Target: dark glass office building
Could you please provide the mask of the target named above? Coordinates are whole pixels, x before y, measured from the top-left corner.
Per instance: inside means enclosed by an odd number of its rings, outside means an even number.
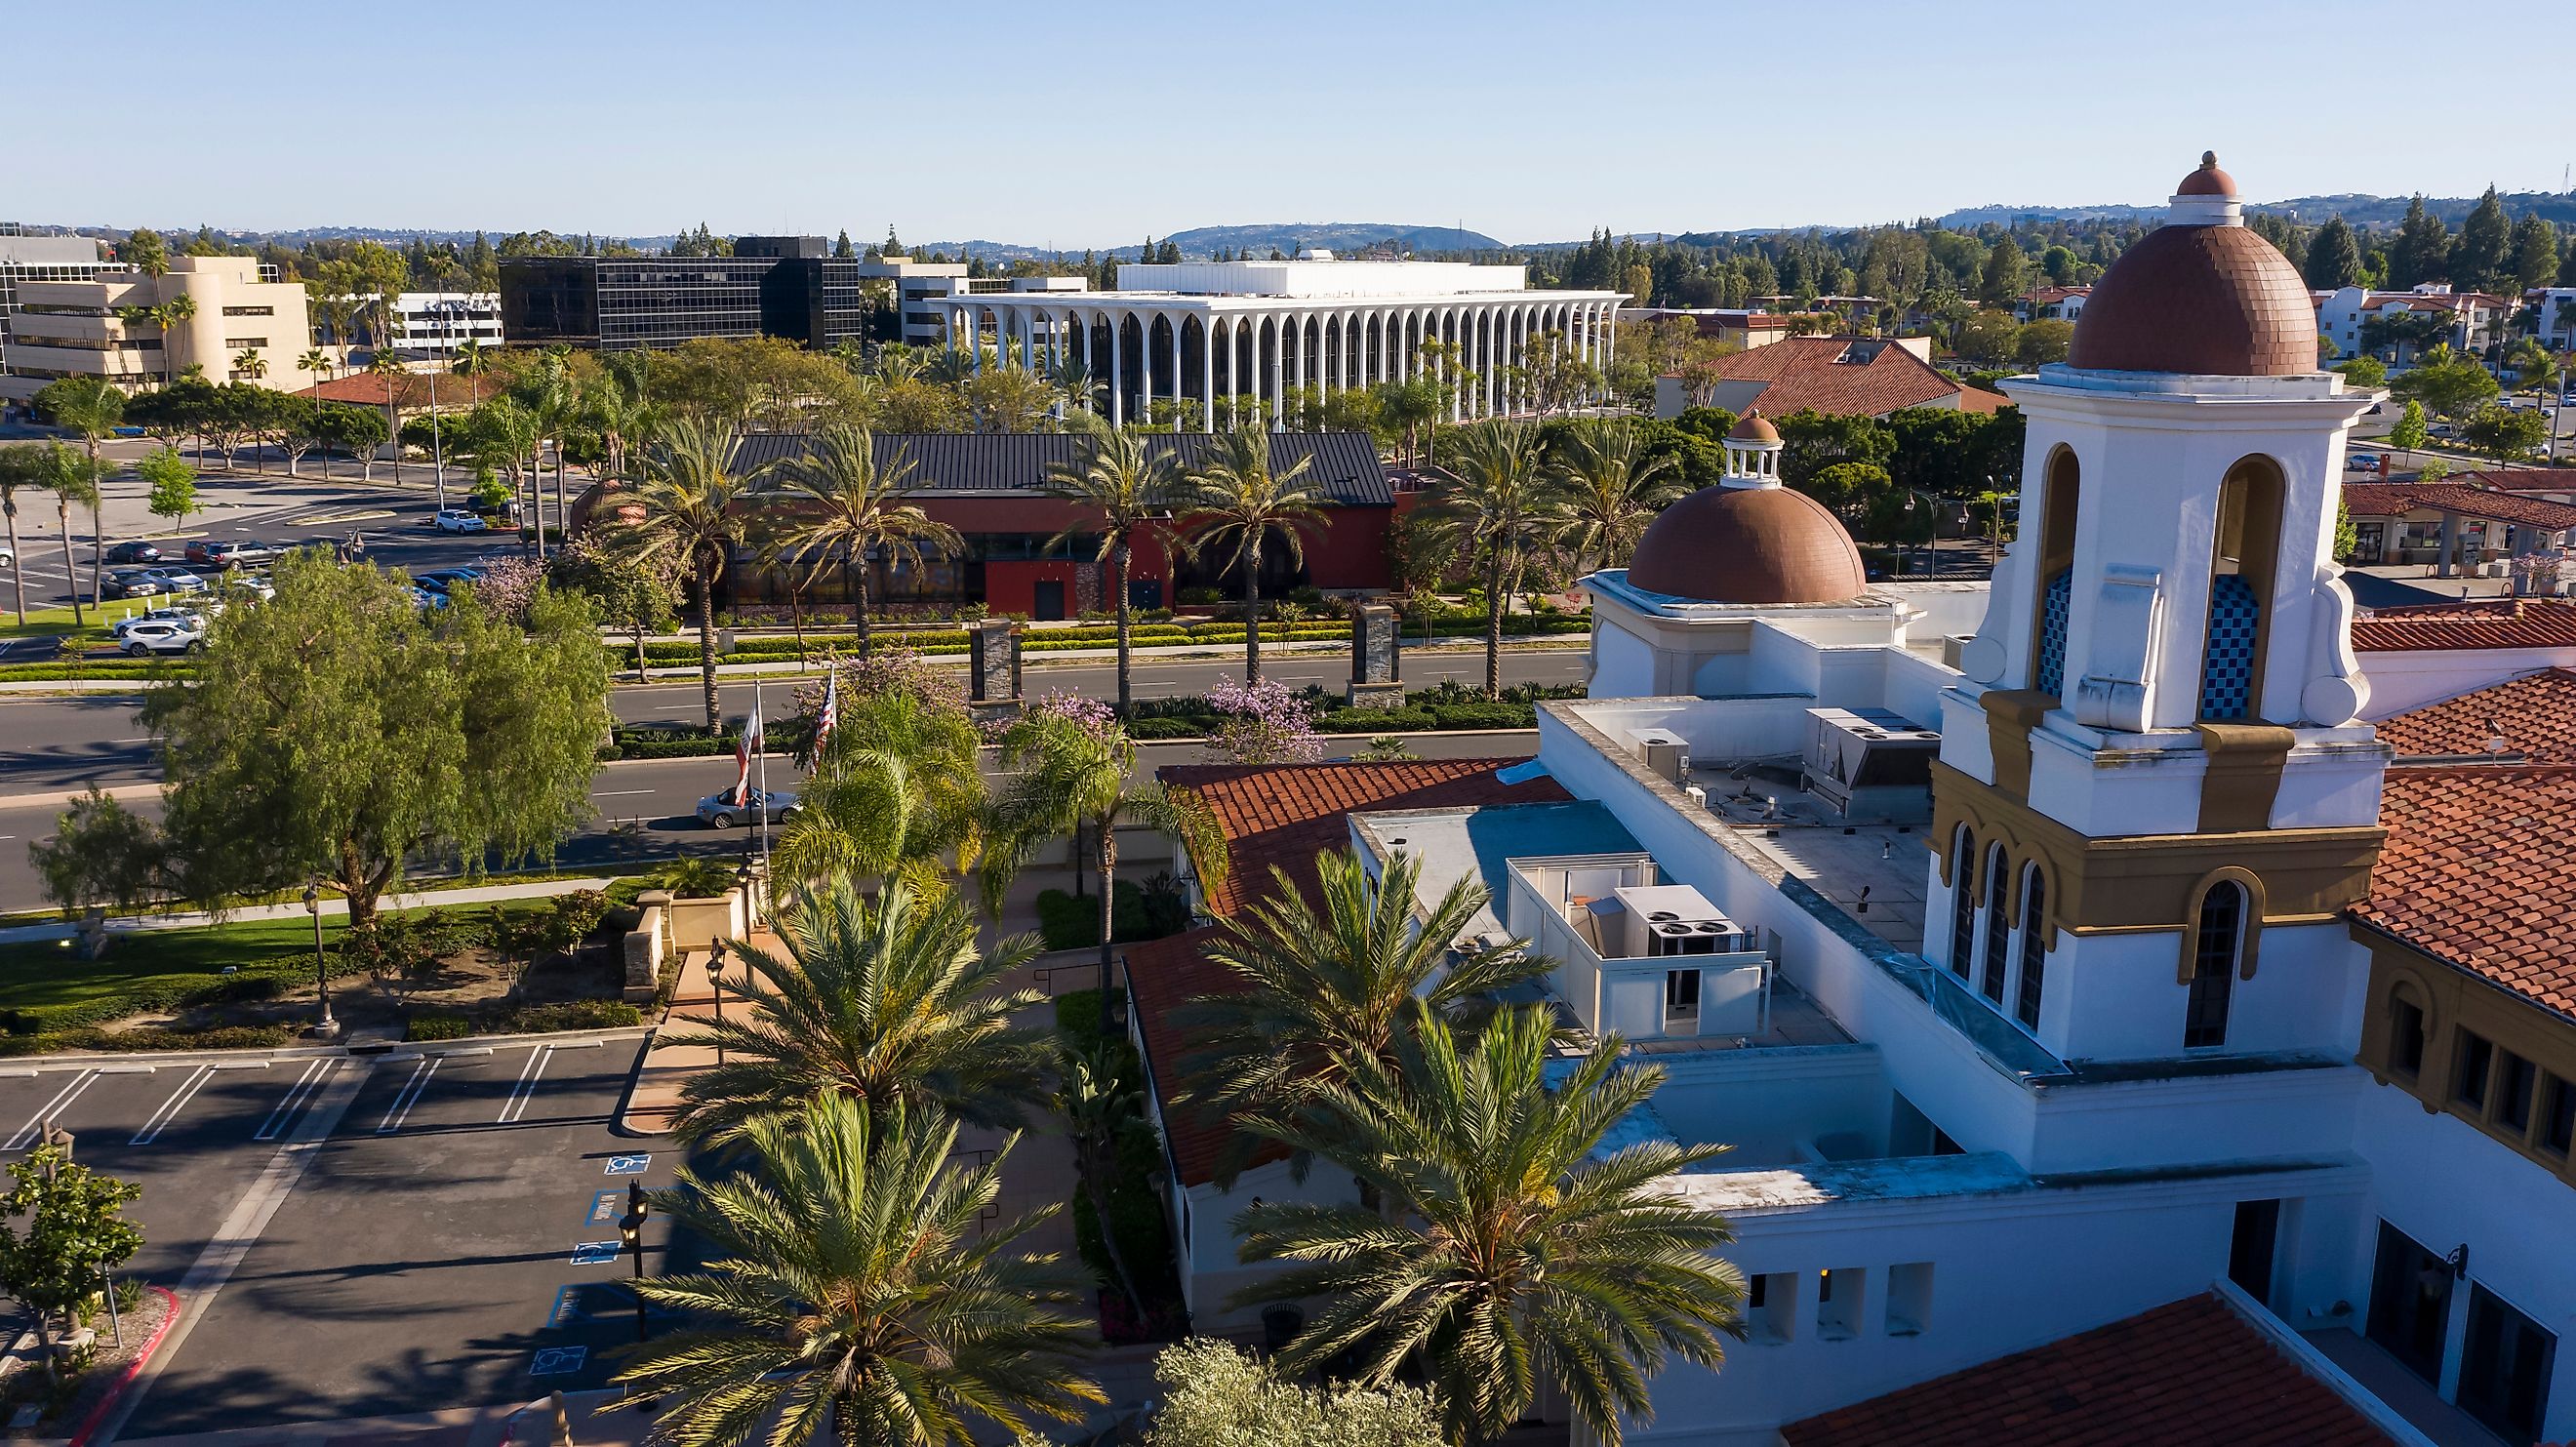
[[[830,257],[827,243],[816,237],[742,237],[731,257],[540,257],[504,259],[500,268],[504,334],[515,344],[542,346],[559,343],[604,350],[673,347],[693,338],[775,336],[821,350],[866,333],[868,309],[855,259]]]

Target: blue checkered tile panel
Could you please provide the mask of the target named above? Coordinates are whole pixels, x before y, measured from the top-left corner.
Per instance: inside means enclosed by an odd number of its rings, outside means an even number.
[[[2062,698],[2064,661],[2071,609],[2071,568],[2052,575],[2044,588],[2041,613],[2037,675],[2034,686],[2039,692]]]
[[[2249,584],[2241,576],[2230,574],[2214,577],[2198,715],[2209,720],[2241,719],[2248,716],[2260,606]]]

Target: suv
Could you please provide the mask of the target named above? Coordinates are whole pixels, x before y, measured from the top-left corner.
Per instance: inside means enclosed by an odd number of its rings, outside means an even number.
[[[204,631],[201,623],[192,619],[168,619],[164,620],[136,620],[127,627],[119,642],[125,654],[138,658],[156,654],[183,654],[197,651],[203,647]]]
[[[117,544],[107,549],[103,556],[103,563],[112,566],[128,566],[160,563],[165,556],[161,550],[147,542],[130,541]]]
[[[185,551],[185,559],[188,563],[223,568],[228,568],[274,559],[276,551],[273,547],[254,541],[201,540],[190,542]]]
[[[202,577],[186,568],[164,564],[137,570],[137,576],[158,580],[166,590],[179,593],[196,593],[205,591],[208,585]]]
[[[439,531],[453,533],[482,533],[489,529],[483,517],[468,509],[446,509],[436,513],[430,522]]]
[[[109,627],[110,637],[121,645],[135,629],[166,623],[178,624],[202,631],[205,625],[205,615],[193,607],[173,606],[155,607],[141,615],[120,619]]]

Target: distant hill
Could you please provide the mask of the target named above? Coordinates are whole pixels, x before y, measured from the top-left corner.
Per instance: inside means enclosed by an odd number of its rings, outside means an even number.
[[[1963,231],[1988,224],[2145,220],[2162,216],[2163,206],[2102,205],[2096,206],[2031,206],[1989,205],[1952,211],[1936,218],[1938,225]],[[2249,209],[2316,224],[2338,214],[2355,227],[2393,227],[2403,218],[2412,197],[2345,194],[2248,203]],[[2508,214],[2517,217],[2532,211],[2561,226],[2576,224],[2576,193],[2500,193],[2500,200]],[[2426,211],[2455,226],[2477,205],[2478,197],[2425,198]]]
[[[1459,228],[1376,223],[1277,223],[1193,228],[1154,238],[1157,245],[1167,240],[1176,245],[1186,259],[1207,259],[1220,250],[1266,257],[1272,249],[1291,256],[1301,247],[1317,247],[1347,254],[1386,242],[1411,252],[1499,249],[1505,244],[1484,233]],[[989,261],[1042,260],[1082,254],[1083,248],[1050,249],[982,240],[919,243],[915,251],[981,257]],[[1091,248],[1093,254],[1134,261],[1142,246],[1129,245],[1111,248]]]

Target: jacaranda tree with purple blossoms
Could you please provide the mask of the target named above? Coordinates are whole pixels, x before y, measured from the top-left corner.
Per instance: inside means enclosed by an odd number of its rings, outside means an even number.
[[[1219,722],[1207,743],[1231,762],[1241,764],[1309,763],[1321,757],[1322,741],[1314,729],[1314,710],[1307,700],[1278,681],[1267,679],[1254,683],[1221,682],[1205,695],[1207,703],[1219,714]]]

